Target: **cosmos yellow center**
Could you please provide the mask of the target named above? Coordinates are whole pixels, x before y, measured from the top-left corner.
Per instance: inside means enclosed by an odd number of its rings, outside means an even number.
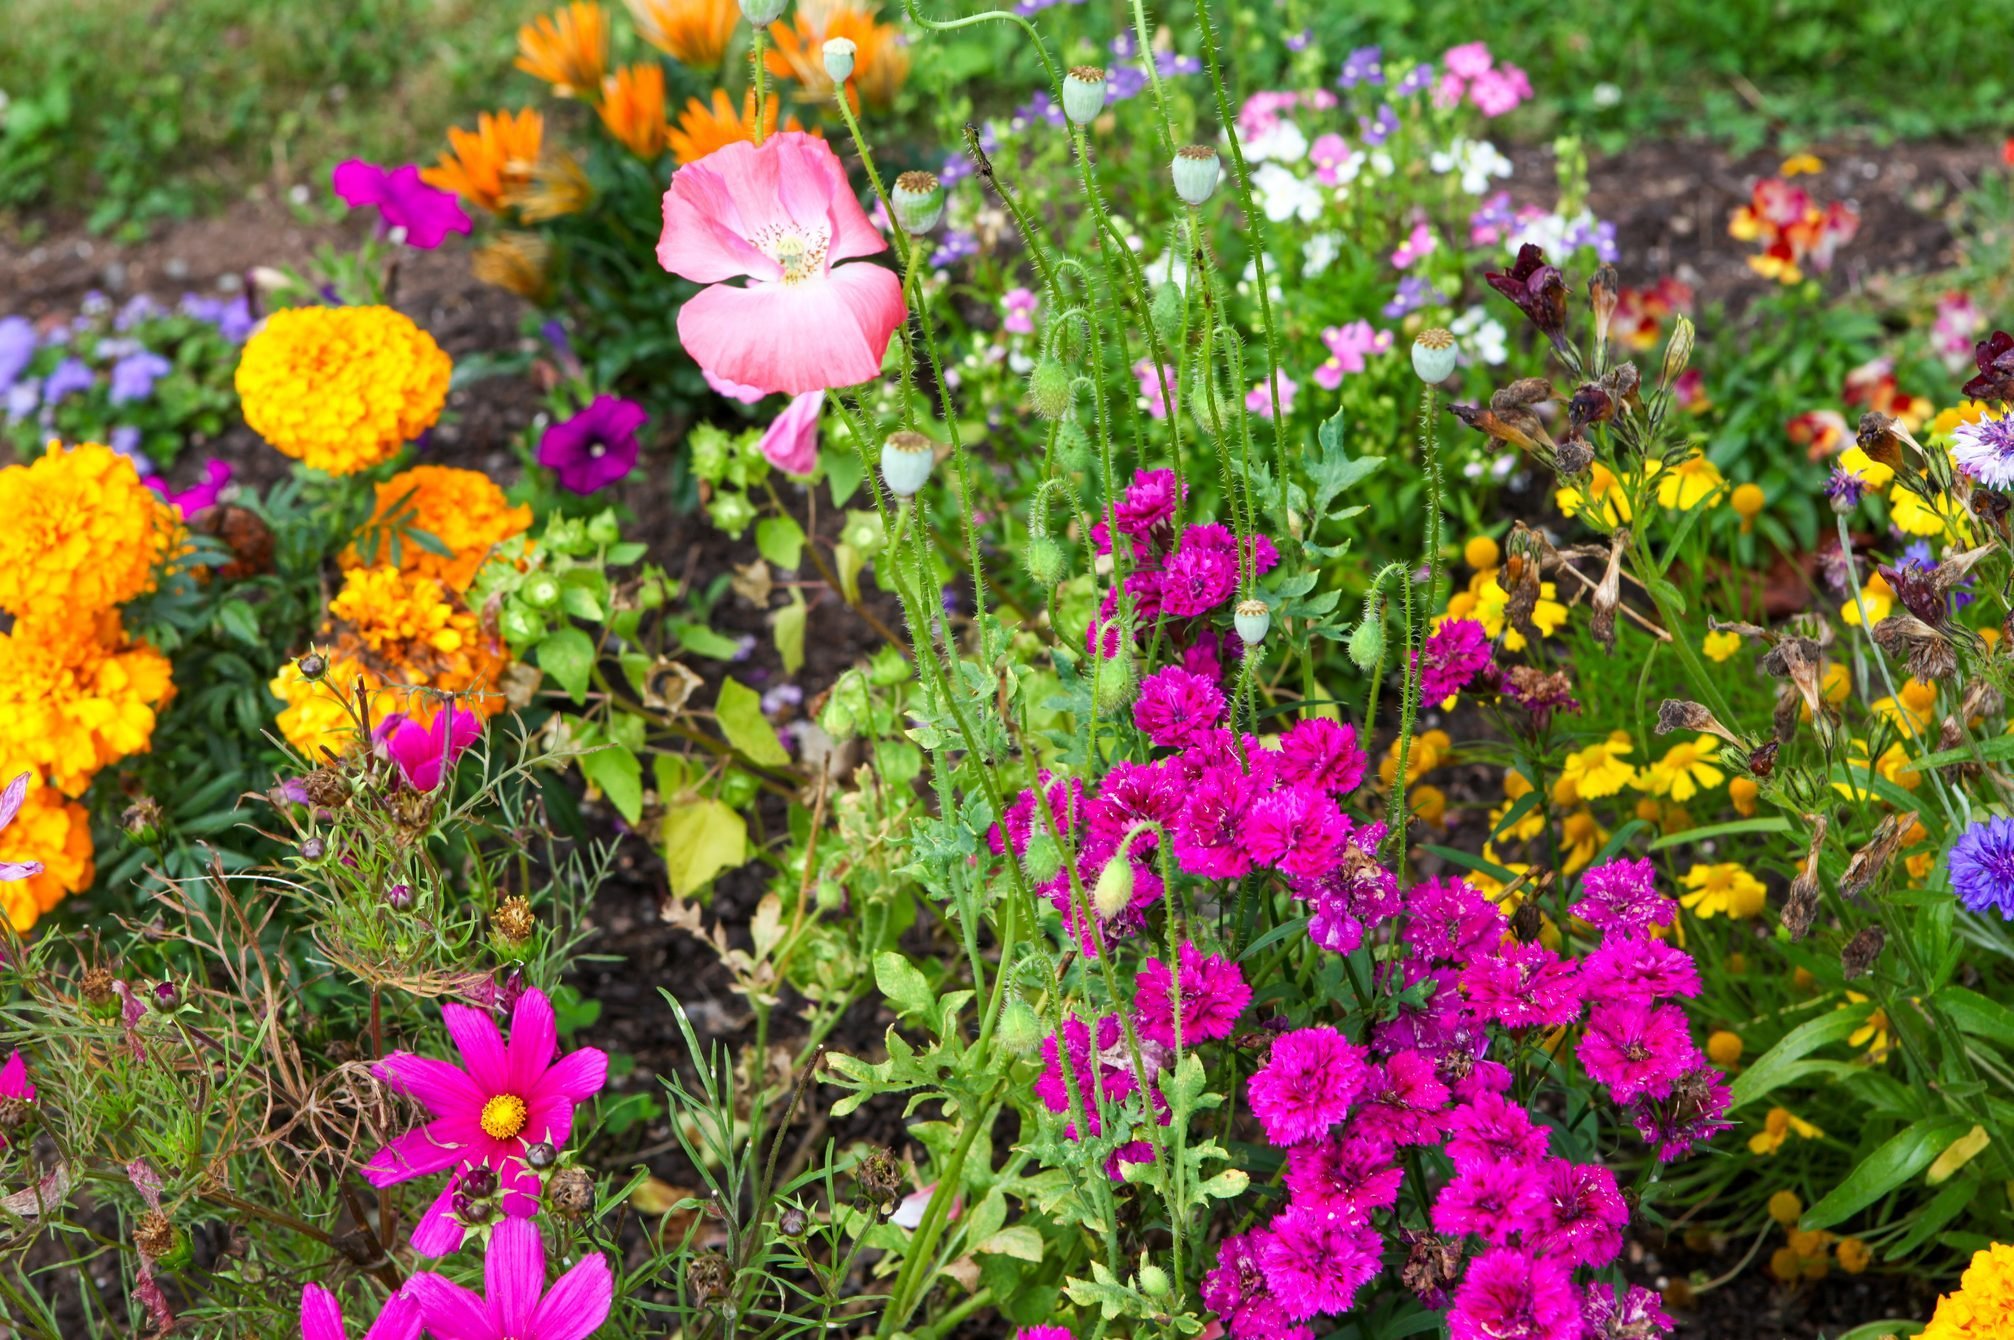
[[[516,1136],[524,1129],[529,1113],[523,1099],[515,1095],[502,1094],[490,1098],[485,1104],[480,1115],[480,1124],[485,1133],[496,1139],[508,1139]]]

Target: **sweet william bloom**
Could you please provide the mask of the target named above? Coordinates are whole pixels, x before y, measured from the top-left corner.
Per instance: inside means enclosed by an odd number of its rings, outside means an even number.
[[[300,1329],[302,1340],[349,1340],[336,1296],[323,1286],[310,1283],[303,1287],[300,1308]],[[407,1291],[402,1290],[390,1298],[361,1340],[418,1340],[422,1329],[422,1317],[419,1305]]]
[[[1655,1340],[1669,1334],[1676,1322],[1661,1309],[1661,1295],[1640,1285],[1632,1285],[1619,1295],[1615,1286],[1603,1283],[1589,1283],[1581,1297],[1581,1316],[1584,1340]]]
[[[1276,1217],[1259,1260],[1267,1285],[1290,1319],[1303,1320],[1318,1315],[1337,1315],[1349,1311],[1359,1289],[1377,1275],[1381,1263],[1382,1239],[1366,1213],[1342,1213],[1331,1209],[1294,1205]]]
[[[177,510],[181,517],[185,519],[218,504],[222,492],[234,475],[229,463],[213,459],[205,463],[203,480],[183,490],[171,492],[161,476],[149,476],[142,481],[152,491]]]
[[[413,1095],[434,1112],[435,1120],[396,1139],[372,1157],[363,1170],[367,1180],[381,1187],[464,1166],[484,1166],[496,1173],[505,1191],[503,1206],[508,1215],[529,1215],[536,1210],[539,1184],[523,1158],[528,1144],[541,1141],[561,1146],[570,1135],[574,1106],[598,1092],[606,1081],[607,1057],[600,1049],[581,1048],[554,1061],[557,1033],[553,1007],[543,992],[528,989],[515,1003],[508,1044],[487,1011],[452,1003],[443,1006],[444,1022],[463,1058],[463,1066],[402,1051],[390,1054],[372,1068],[375,1076],[397,1090]],[[459,1247],[463,1231],[450,1214],[454,1186],[452,1178],[414,1230],[414,1247],[425,1255],[440,1255]],[[531,1340],[528,1333],[515,1333],[515,1340]],[[490,1335],[469,1330],[454,1335]],[[429,1325],[447,1335],[430,1316]]]
[[[1558,1262],[1506,1248],[1487,1250],[1468,1264],[1448,1315],[1450,1340],[1563,1340],[1580,1335],[1580,1303],[1567,1268]]]
[[[25,801],[31,773],[23,772],[13,778],[0,793],[0,830],[5,830],[19,814]],[[45,868],[41,860],[19,861],[0,860],[0,881],[11,882],[27,880],[41,874]],[[7,1063],[7,1070],[12,1070],[19,1059],[17,1052]],[[6,1071],[0,1071],[0,1083],[4,1083]]]
[[[331,174],[334,193],[352,209],[374,208],[378,211],[380,233],[402,230],[402,242],[418,250],[436,249],[449,233],[470,234],[473,225],[454,193],[423,183],[419,166],[408,164],[388,169],[357,158],[340,163]]]
[[[554,471],[561,486],[577,494],[591,494],[626,477],[636,464],[640,450],[637,434],[649,416],[636,402],[600,394],[590,405],[565,421],[551,425],[542,434],[537,455],[539,464]]]
[[[1138,975],[1135,998],[1136,1026],[1140,1037],[1170,1047],[1175,1046],[1175,1006],[1179,999],[1182,1046],[1187,1047],[1229,1036],[1252,994],[1238,965],[1224,956],[1203,953],[1186,940],[1180,947],[1176,971],[1159,958],[1149,958]]]
[[[1328,1027],[1315,1027],[1286,1032],[1275,1040],[1266,1064],[1251,1077],[1248,1090],[1250,1106],[1273,1145],[1290,1146],[1316,1139],[1349,1114],[1350,1107],[1371,1077],[1364,1050]]]
[[[1200,742],[1220,721],[1225,707],[1225,697],[1214,681],[1172,665],[1144,679],[1133,709],[1134,723],[1153,745],[1182,749]]]
[[[858,203],[836,154],[821,139],[786,131],[756,145],[734,143],[677,170],[663,201],[663,229],[656,254],[663,268],[706,287],[680,310],[678,325],[685,348],[705,370],[736,383],[795,395],[870,381],[878,375],[890,337],[907,314],[900,281],[883,266],[839,263],[884,251],[887,245]],[[742,288],[724,281],[747,278]]]
[[[482,721],[478,716],[449,702],[435,715],[431,727],[423,726],[399,713],[386,718],[375,731],[408,786],[420,791],[436,790],[459,755],[482,735]]]
[[[606,1258],[598,1253],[586,1256],[545,1288],[545,1251],[537,1226],[528,1219],[506,1219],[493,1230],[485,1262],[482,1296],[431,1273],[415,1275],[406,1288],[418,1303],[427,1329],[439,1340],[585,1340],[605,1322],[613,1301],[613,1278]]]

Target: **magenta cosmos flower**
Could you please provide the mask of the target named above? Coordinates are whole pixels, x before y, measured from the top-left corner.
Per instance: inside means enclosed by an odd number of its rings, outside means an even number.
[[[677,170],[663,199],[663,228],[656,255],[664,269],[707,287],[685,304],[677,318],[681,341],[703,370],[720,380],[791,396],[867,382],[878,375],[889,338],[907,314],[900,281],[883,266],[838,264],[885,251],[886,243],[856,199],[838,157],[825,141],[799,132],[771,135],[762,145],[735,142]],[[726,282],[738,277],[749,281],[739,288]]]
[[[365,1177],[375,1186],[382,1187],[453,1169],[489,1168],[496,1176],[506,1215],[528,1216],[536,1212],[541,1183],[524,1160],[530,1143],[563,1144],[570,1134],[574,1106],[598,1092],[606,1081],[607,1057],[600,1049],[582,1048],[555,1060],[557,1037],[554,1010],[543,992],[528,989],[514,1005],[508,1044],[487,1011],[456,1004],[443,1005],[444,1024],[462,1055],[464,1067],[402,1051],[387,1055],[372,1072],[393,1088],[416,1097],[435,1114],[435,1120],[392,1141],[364,1166]],[[413,1231],[412,1246],[424,1255],[441,1255],[459,1248],[463,1229],[451,1214],[457,1179],[451,1179]]]
[[[18,814],[24,802],[31,774],[23,772],[12,779],[0,793],[0,830],[6,829]],[[31,878],[42,873],[43,863],[36,861],[0,861],[0,881],[19,881]],[[9,1061],[10,1070],[18,1056]]]
[[[303,1287],[300,1309],[300,1325],[302,1340],[348,1340],[339,1305],[334,1294],[322,1286],[310,1283]],[[390,1298],[361,1340],[417,1340],[422,1330],[422,1317],[418,1304],[405,1290]]]
[[[390,714],[375,731],[406,783],[417,791],[433,791],[461,753],[481,737],[483,726],[477,714],[448,702],[437,712],[430,727],[423,727],[401,713]]]
[[[606,1258],[597,1253],[583,1258],[546,1290],[544,1248],[536,1225],[525,1219],[506,1219],[494,1229],[485,1260],[484,1294],[479,1295],[430,1272],[414,1276],[406,1287],[419,1303],[425,1326],[438,1340],[584,1340],[605,1321],[612,1305],[613,1281]]]
[[[586,408],[566,420],[548,427],[541,437],[537,455],[538,464],[555,472],[562,487],[578,494],[591,494],[624,478],[636,464],[641,450],[637,434],[649,416],[636,402],[600,394]]]
[[[420,168],[411,164],[388,169],[353,158],[338,165],[331,174],[334,192],[352,209],[374,207],[379,211],[381,233],[403,228],[405,245],[429,251],[439,246],[448,233],[470,234],[473,225],[454,194],[427,185],[420,180]]]

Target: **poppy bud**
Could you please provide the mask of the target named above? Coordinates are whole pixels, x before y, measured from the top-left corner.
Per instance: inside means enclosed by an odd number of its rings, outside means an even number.
[[[1162,282],[1155,286],[1150,302],[1149,315],[1157,334],[1165,341],[1172,342],[1181,336],[1185,301],[1183,292],[1173,282]]]
[[[1031,375],[1029,383],[1030,402],[1036,413],[1043,418],[1053,420],[1062,418],[1071,407],[1074,397],[1073,378],[1068,368],[1059,360],[1053,357],[1045,356],[1038,362]]]
[[[1004,1007],[998,1029],[998,1037],[1001,1044],[1011,1055],[1029,1057],[1038,1053],[1044,1037],[1044,1031],[1034,1008],[1022,998],[1016,996],[1009,999]]]
[[[1062,107],[1068,120],[1078,126],[1087,125],[1100,114],[1105,104],[1108,84],[1107,72],[1102,67],[1078,66],[1071,69],[1063,80],[1062,91]]]
[[[927,171],[904,172],[896,180],[889,200],[897,221],[904,231],[913,234],[927,233],[936,227],[944,215],[946,196],[939,178]]]
[[[1169,1292],[1170,1282],[1167,1272],[1157,1265],[1143,1264],[1138,1274],[1138,1283],[1141,1292],[1149,1297],[1159,1297]]]
[[[1135,873],[1131,862],[1122,851],[1107,861],[1096,882],[1093,894],[1093,906],[1100,918],[1108,922],[1130,908],[1135,889]]]
[[[1045,535],[1031,538],[1027,543],[1024,555],[1024,565],[1031,579],[1044,589],[1053,588],[1061,581],[1066,564],[1065,555],[1059,542]]]
[[[1038,830],[1031,834],[1024,849],[1022,858],[1024,870],[1035,884],[1046,884],[1058,874],[1062,865],[1062,855],[1055,839],[1049,832]]]
[[[824,67],[828,76],[835,85],[843,85],[854,73],[858,48],[852,40],[842,37],[825,40],[822,50]]]
[[[1368,604],[1363,617],[1352,634],[1347,645],[1348,654],[1359,669],[1368,673],[1374,669],[1382,656],[1385,642],[1382,616],[1374,601]]]
[[[1255,647],[1265,639],[1270,626],[1270,608],[1264,600],[1251,599],[1239,602],[1234,611],[1234,627],[1237,634],[1246,647]]]
[[[1458,351],[1453,334],[1444,328],[1432,327],[1420,332],[1412,346],[1412,363],[1417,376],[1426,384],[1435,385],[1445,381],[1454,371],[1458,358]]]
[[[916,494],[929,479],[935,460],[935,444],[918,432],[904,430],[891,434],[884,442],[880,460],[881,473],[889,491],[898,498],[909,498]]]
[[[1122,650],[1119,655],[1101,660],[1094,670],[1093,694],[1094,706],[1100,714],[1110,715],[1132,702],[1137,684],[1137,671],[1130,654]]]
[[[1177,151],[1172,162],[1172,175],[1177,195],[1191,206],[1199,206],[1207,202],[1214,192],[1221,178],[1221,159],[1215,147],[1190,143]]]
[[[740,8],[747,22],[758,28],[765,28],[778,20],[787,4],[787,0],[740,0]]]

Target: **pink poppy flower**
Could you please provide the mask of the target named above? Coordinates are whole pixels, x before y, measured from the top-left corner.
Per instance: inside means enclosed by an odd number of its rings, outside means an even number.
[[[303,1286],[300,1309],[301,1340],[348,1340],[339,1305],[334,1294],[322,1286],[311,1283]],[[418,1340],[423,1322],[418,1303],[402,1289],[392,1296],[364,1336],[362,1340]]]
[[[374,207],[379,211],[381,232],[403,229],[405,245],[429,251],[439,246],[448,233],[470,234],[473,225],[454,194],[422,183],[418,166],[408,164],[390,170],[353,158],[338,165],[332,173],[332,189],[352,209]]]
[[[825,393],[821,389],[795,397],[765,432],[759,444],[762,454],[772,465],[788,474],[803,477],[811,475],[817,466],[819,437],[818,424]]]
[[[542,991],[526,990],[514,1007],[508,1045],[488,1012],[455,1003],[443,1005],[444,1022],[463,1059],[464,1067],[403,1051],[391,1053],[373,1067],[373,1074],[393,1088],[416,1097],[435,1113],[435,1120],[402,1136],[376,1153],[362,1170],[372,1185],[382,1187],[453,1169],[486,1168],[496,1174],[506,1215],[525,1217],[537,1212],[541,1184],[524,1159],[532,1142],[562,1145],[570,1135],[574,1106],[597,1093],[606,1081],[607,1057],[599,1048],[581,1048],[554,1061],[557,1035],[553,1006]],[[416,1226],[411,1243],[423,1255],[441,1255],[459,1248],[463,1229],[451,1215],[456,1180],[452,1178]]]
[[[793,395],[867,382],[878,376],[889,339],[907,315],[901,282],[883,266],[838,264],[884,251],[887,245],[856,199],[838,157],[826,142],[801,132],[771,135],[761,146],[735,142],[677,170],[663,199],[663,228],[656,255],[664,269],[706,286],[679,311],[679,334],[688,353],[712,376],[746,386]],[[740,288],[725,282],[737,278],[750,281]]]
[[[482,735],[482,721],[475,714],[450,702],[443,706],[430,727],[422,727],[403,714],[394,713],[379,724],[375,732],[408,785],[421,792],[436,789],[459,755]]]
[[[25,800],[30,774],[24,771],[12,779],[0,793],[0,830],[7,828],[18,814]],[[40,861],[0,861],[0,881],[12,882],[29,879],[42,873],[44,867]],[[11,1058],[7,1067],[12,1068],[14,1062]],[[4,1077],[5,1072],[0,1072],[0,1077]]]
[[[439,1340],[584,1340],[603,1324],[612,1306],[613,1280],[606,1257],[596,1253],[585,1257],[545,1289],[545,1251],[537,1227],[526,1219],[501,1222],[493,1232],[485,1260],[484,1294],[479,1295],[430,1272],[415,1275],[406,1287],[419,1303],[426,1328]]]

